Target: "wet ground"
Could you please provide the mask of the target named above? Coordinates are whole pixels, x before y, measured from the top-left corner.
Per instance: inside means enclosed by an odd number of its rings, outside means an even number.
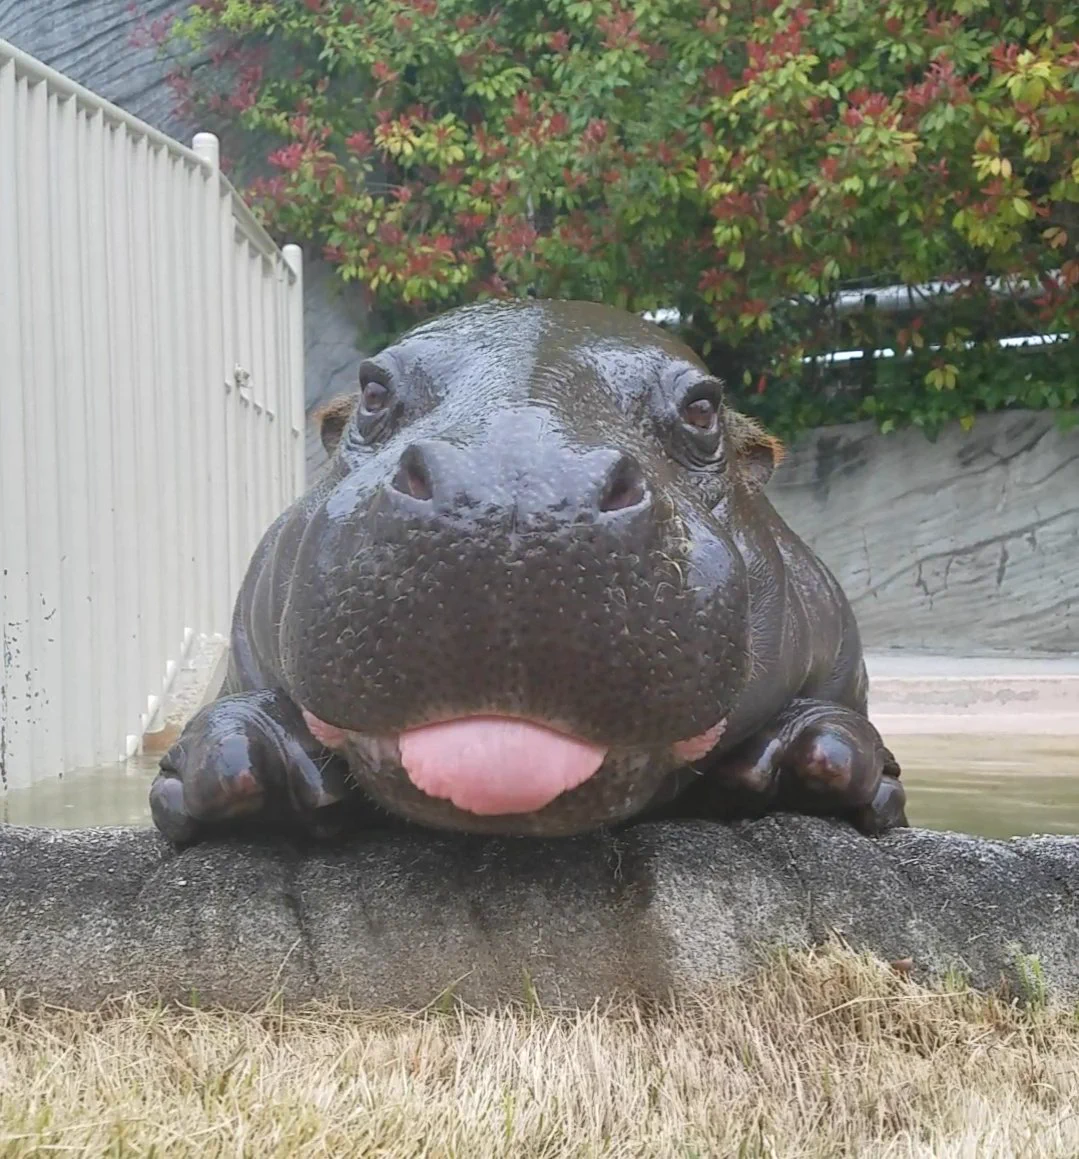
[[[940,736],[911,735],[891,737],[891,744],[902,766],[909,797],[909,816],[913,825],[1000,837],[1036,833],[1079,834],[1079,736]],[[124,764],[89,770],[0,796],[0,822],[66,828],[108,825],[148,826],[147,790],[156,768],[156,757],[142,756]]]

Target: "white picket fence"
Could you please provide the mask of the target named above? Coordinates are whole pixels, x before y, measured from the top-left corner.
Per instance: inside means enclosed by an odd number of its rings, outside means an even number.
[[[301,257],[297,246],[280,252],[217,168],[217,139],[201,133],[190,151],[0,40],[0,769],[0,788],[14,788],[136,752],[194,638],[228,631],[231,606],[248,560],[263,530],[304,487],[303,311]]]

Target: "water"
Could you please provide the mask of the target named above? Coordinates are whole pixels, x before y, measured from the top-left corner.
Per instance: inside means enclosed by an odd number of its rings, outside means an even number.
[[[911,824],[929,828],[955,830],[999,838],[1036,833],[1079,834],[1079,736],[900,736],[890,738],[890,743],[903,768]],[[157,757],[146,755],[121,764],[76,773],[64,778],[0,795],[0,820],[14,824],[67,828],[109,825],[150,826],[147,791],[156,770]]]
[[[148,804],[148,788],[156,773],[159,756],[141,755],[124,762],[75,772],[65,777],[39,782],[30,787],[0,794],[0,822],[21,825],[72,828],[88,826],[126,826],[147,827],[152,824]]]
[[[911,736],[893,736],[887,740],[901,765],[908,795],[908,815],[912,825],[971,833],[996,838],[1034,834],[1079,834],[1079,736]]]

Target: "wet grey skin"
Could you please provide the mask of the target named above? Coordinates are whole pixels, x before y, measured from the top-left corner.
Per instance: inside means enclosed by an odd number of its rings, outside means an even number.
[[[321,433],[332,460],[313,486],[271,526],[254,555],[234,609],[229,672],[220,697],[196,715],[164,758],[150,794],[154,822],[177,845],[218,833],[279,829],[326,838],[392,822],[483,833],[560,836],[661,816],[727,819],[791,810],[843,817],[870,835],[906,823],[898,766],[866,715],[867,682],[857,625],[835,578],[779,517],[762,491],[782,450],[759,426],[724,405],[722,385],[677,338],[631,314],[587,302],[525,301],[465,306],[415,328],[362,367],[356,395],[324,410]],[[406,729],[477,714],[520,717],[610,749],[597,774],[531,813],[480,816],[417,788],[402,768],[396,738]]]

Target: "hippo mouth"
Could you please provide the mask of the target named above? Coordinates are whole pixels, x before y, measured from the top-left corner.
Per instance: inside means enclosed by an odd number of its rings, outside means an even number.
[[[581,739],[542,722],[501,715],[475,715],[443,720],[404,730],[394,737],[373,742],[383,748],[388,740],[399,764],[414,787],[428,796],[450,802],[455,808],[482,818],[535,813],[594,777],[605,764],[611,748]],[[303,708],[304,720],[313,737],[330,750],[341,751],[350,740],[371,744],[374,738],[327,723]],[[702,758],[718,743],[726,724],[725,718],[702,734],[671,745],[672,756],[683,765]]]

